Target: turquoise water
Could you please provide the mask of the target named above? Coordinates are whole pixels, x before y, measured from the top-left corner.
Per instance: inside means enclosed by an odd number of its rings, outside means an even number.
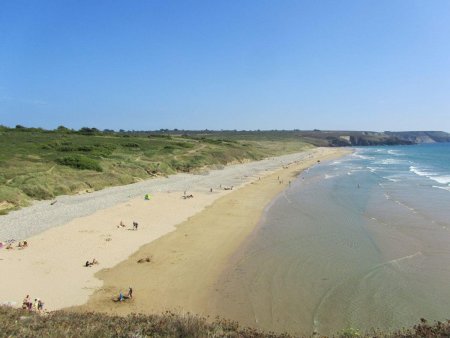
[[[219,283],[217,307],[220,314],[237,319],[246,324],[272,330],[311,335],[313,330],[326,335],[348,327],[370,330],[375,328],[392,329],[415,324],[422,317],[432,320],[450,319],[450,143],[412,146],[356,148],[354,154],[333,162],[320,164],[301,174],[295,182],[268,207],[259,227],[234,257]]]

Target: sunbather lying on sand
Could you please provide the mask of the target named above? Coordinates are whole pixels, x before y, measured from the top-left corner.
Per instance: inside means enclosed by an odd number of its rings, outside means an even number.
[[[95,264],[99,264],[98,262],[94,257],[92,261],[93,262],[86,261],[85,266],[85,267],[89,267]]]
[[[24,242],[19,241],[18,246],[20,248],[24,248],[28,247],[28,245],[27,241],[22,241]]]

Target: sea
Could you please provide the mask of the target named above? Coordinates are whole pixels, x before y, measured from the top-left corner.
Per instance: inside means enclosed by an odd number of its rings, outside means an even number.
[[[417,324],[422,317],[429,321],[450,319],[450,143],[355,148],[352,154],[334,161],[320,163],[299,175],[295,181],[267,207],[259,225],[230,261],[219,282],[214,303],[219,314],[262,329],[301,335],[330,334],[351,328],[367,332],[379,330],[393,330]]]

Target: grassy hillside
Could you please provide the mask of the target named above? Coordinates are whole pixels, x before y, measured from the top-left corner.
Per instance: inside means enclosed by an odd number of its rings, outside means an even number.
[[[311,146],[298,140],[269,140],[261,138],[256,140],[216,139],[175,135],[164,135],[100,132],[86,128],[77,132],[65,130],[59,131],[50,131],[21,128],[12,129],[2,128],[0,132],[0,213],[5,213],[10,210],[28,204],[31,200],[50,199],[58,195],[97,190],[109,186],[122,185],[157,176],[183,172],[192,172],[206,167],[250,160],[258,160],[266,157],[299,151]]]
[[[180,315],[169,312],[159,315],[147,315],[133,314],[126,317],[114,316],[97,313],[78,313],[62,311],[58,311],[42,315],[23,310],[0,306],[0,336],[5,337],[90,337],[94,338],[109,337],[224,337],[254,338],[265,337],[292,337],[287,334],[260,331],[252,328],[241,328],[237,322],[217,318],[213,320],[190,314]],[[345,338],[356,337],[400,337],[404,338],[421,337],[450,337],[450,322],[429,324],[423,318],[420,323],[412,328],[408,328],[392,332],[373,331],[366,333],[362,333],[358,330],[350,328],[342,330],[332,336]]]
[[[161,315],[144,315],[134,314],[127,317],[112,316],[96,313],[74,313],[62,311],[53,312],[46,315],[40,315],[31,312],[0,306],[0,336],[5,337],[64,337],[69,338],[90,337],[94,338],[111,337],[228,337],[287,337],[287,335],[261,332],[250,328],[240,328],[237,322],[220,319],[211,322],[204,318],[190,314],[178,315],[168,312]]]

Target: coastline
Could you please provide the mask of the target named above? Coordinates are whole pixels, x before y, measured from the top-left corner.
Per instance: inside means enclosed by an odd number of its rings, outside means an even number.
[[[95,275],[104,282],[103,286],[92,295],[87,303],[79,307],[73,308],[74,311],[96,311],[124,315],[131,313],[158,313],[166,311],[175,311],[181,313],[189,312],[207,316],[214,316],[216,312],[210,296],[215,292],[215,283],[226,266],[229,259],[256,227],[264,210],[276,196],[289,186],[289,181],[293,180],[298,173],[322,161],[334,159],[349,153],[347,149],[327,148],[314,151],[310,157],[300,162],[295,162],[252,182],[232,192],[219,198],[203,210],[177,226],[177,230],[143,246],[126,260],[111,269],[102,270]],[[112,297],[127,291],[128,286],[132,286],[135,294],[133,301],[118,304],[111,301]],[[137,264],[138,260],[146,257],[152,257],[151,263]]]
[[[49,311],[86,304],[77,309],[116,312],[117,308],[112,307],[111,297],[121,288],[124,293],[129,285],[133,286],[136,296],[131,308],[121,303],[119,314],[139,311],[148,313],[177,308],[195,310],[204,305],[208,298],[202,287],[211,285],[225,263],[226,259],[254,227],[265,205],[287,184],[287,180],[282,184],[268,185],[269,194],[261,193],[262,184],[257,178],[270,175],[260,181],[266,181],[275,168],[288,167],[288,169],[279,169],[280,176],[293,173],[326,158],[330,154],[349,151],[333,148],[317,148],[310,151],[261,161],[232,166],[213,172],[207,176],[181,174],[159,182],[143,182],[129,186],[107,189],[81,197],[86,200],[76,207],[76,211],[105,196],[110,196],[109,201],[102,201],[94,207],[114,202],[114,189],[122,193],[119,200],[125,197],[125,201],[90,213],[84,209],[80,216],[60,226],[53,226],[28,239],[29,247],[23,250],[0,250],[0,268],[8,273],[8,278],[2,281],[3,287],[0,291],[0,303],[20,306],[20,301],[26,294],[43,299]],[[223,228],[235,232],[236,237],[229,237],[222,251],[215,253],[211,270],[199,277],[193,268],[198,264],[195,260],[186,265],[182,262],[188,258],[181,249],[166,250],[173,245],[171,238],[175,238],[178,244],[189,243],[208,229],[189,226],[191,221],[198,218],[213,222],[220,216],[213,212],[208,216],[203,215],[224,197],[230,196],[224,206],[233,209],[245,199],[246,193],[240,190],[258,186],[260,198],[250,205],[252,217],[245,227]],[[190,274],[191,281],[182,283],[186,288],[172,294],[169,302],[168,293],[161,293],[157,303],[153,290],[149,288],[149,297],[140,297],[147,292],[138,285],[156,272],[158,278],[151,281],[167,287],[167,280]],[[175,277],[170,276],[165,280],[159,270],[174,265]],[[218,190],[219,182],[231,183],[236,182],[237,190]],[[152,263],[137,264],[136,259],[144,258],[149,246]],[[179,300],[189,287],[196,290],[188,298],[188,303]],[[186,186],[196,196],[192,199],[181,199]],[[95,258],[101,263],[88,268],[83,266],[84,262]],[[58,200],[70,204],[70,198],[79,200],[80,196],[61,196]],[[200,246],[200,256],[205,256],[215,248]],[[20,215],[30,213],[30,209],[22,209],[11,216],[20,220]],[[145,201],[141,195],[143,191],[153,192],[150,201]],[[139,231],[130,231],[133,220],[139,222]],[[153,245],[160,247],[163,254],[153,253]],[[126,229],[116,228],[121,220],[127,225]],[[218,232],[212,237],[220,238],[228,234]],[[115,284],[108,281],[107,274],[112,274]],[[36,205],[48,208],[48,201]],[[37,214],[37,221],[46,215]],[[209,191],[208,186],[214,186],[214,192]],[[196,245],[207,242],[195,240]],[[145,272],[133,270],[137,266]],[[156,185],[149,191],[149,184]],[[168,288],[169,294],[175,290]],[[63,202],[58,208],[64,208]]]

